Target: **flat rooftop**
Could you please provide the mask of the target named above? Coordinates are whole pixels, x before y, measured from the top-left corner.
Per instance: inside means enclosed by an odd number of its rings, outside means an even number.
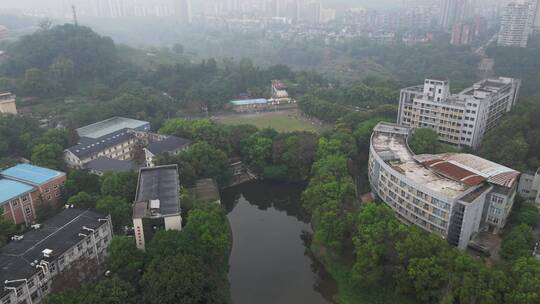
[[[134,212],[133,217],[136,218],[147,217],[148,202],[152,200],[159,200],[159,214],[163,216],[172,215],[176,215],[180,213],[179,184],[178,169],[176,165],[166,165],[168,166],[163,166],[148,168],[141,168],[139,172],[138,184],[135,199]],[[138,203],[144,203],[142,205]]]
[[[236,106],[246,105],[259,104],[264,104],[268,103],[268,100],[266,99],[246,99],[244,100],[234,100],[230,101],[230,103]]]
[[[0,172],[0,174],[4,177],[21,181],[29,183],[35,185],[41,185],[47,183],[47,182],[65,175],[66,173],[46,168],[35,166],[28,164],[20,164]]]
[[[121,117],[114,117],[86,126],[79,128],[76,130],[80,138],[81,137],[85,137],[97,139],[107,135],[118,131],[124,129],[137,129],[149,124],[149,122],[127,118]]]
[[[220,201],[220,197],[218,185],[214,179],[202,179],[197,181],[194,190],[196,198],[201,201],[206,202],[211,202]]]
[[[372,144],[375,150],[389,165],[409,179],[433,191],[454,199],[462,195],[469,187],[464,184],[442,176],[428,169],[414,159],[414,155],[409,149],[406,143],[407,133],[403,133],[409,129],[391,124],[381,123],[375,129],[372,139]],[[399,133],[394,133],[394,130]]]
[[[79,232],[84,233],[89,233],[81,228],[84,226],[92,229],[96,229],[108,223],[99,221],[100,218],[106,218],[106,215],[92,211],[75,209],[65,209],[57,215],[43,223],[41,228],[36,230],[31,230],[24,234],[24,239],[20,241],[12,241],[0,249],[0,287],[5,280],[11,280],[27,278],[35,274],[37,270],[35,266],[31,266],[30,263],[42,260],[42,250],[49,249],[53,251],[53,257],[62,254],[80,242],[83,238],[77,235]],[[7,293],[4,288],[0,288],[0,297]]]

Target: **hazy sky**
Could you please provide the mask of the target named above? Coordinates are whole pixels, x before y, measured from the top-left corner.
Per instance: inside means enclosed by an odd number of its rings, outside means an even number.
[[[6,9],[7,8],[15,8],[19,9],[36,8],[42,9],[46,8],[51,9],[62,5],[62,3],[69,4],[75,4],[82,0],[0,0],[0,8]],[[419,1],[417,0],[322,0],[323,4],[327,4],[331,5],[335,4],[340,5],[344,5],[372,7],[393,7],[402,5],[404,1]],[[437,0],[419,0],[422,1],[439,1]],[[85,0],[85,2],[90,2],[93,0]],[[205,1],[203,0],[191,0],[194,1]],[[255,0],[258,1],[265,1],[263,0]]]

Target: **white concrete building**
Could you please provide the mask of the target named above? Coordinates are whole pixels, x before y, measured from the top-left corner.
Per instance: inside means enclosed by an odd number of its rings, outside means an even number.
[[[47,295],[51,293],[79,287],[83,284],[91,282],[102,275],[105,270],[105,261],[107,250],[112,238],[112,226],[110,217],[90,210],[65,209],[59,214],[39,225],[34,225],[31,230],[23,235],[15,236],[12,241],[0,249],[0,303],[5,304],[17,303],[36,304],[43,303]]]
[[[513,204],[516,193],[519,172],[469,154],[414,155],[410,150],[407,143],[412,129],[394,124],[380,123],[375,128],[371,139],[368,170],[369,179],[373,193],[394,210],[396,217],[406,224],[413,224],[427,231],[437,234],[458,248],[465,249],[478,231],[487,231],[498,233],[505,225]]]
[[[17,113],[16,102],[16,97],[15,95],[8,92],[4,93],[0,93],[0,114],[12,114],[16,115],[18,112]]]
[[[510,111],[516,102],[521,81],[513,78],[500,77],[487,79],[479,82],[457,94],[451,94],[449,81],[438,79],[426,79],[423,85],[406,88],[401,90],[397,123],[413,128],[430,128],[436,130],[442,142],[457,146],[467,146],[477,149],[480,145],[485,133],[497,125],[503,114]]]
[[[518,188],[518,192],[522,198],[533,202],[540,206],[540,168],[534,173],[529,174],[527,173],[523,173],[520,179]]]
[[[508,47],[526,47],[528,43],[529,38],[533,31],[535,21],[537,5],[536,0],[531,1],[519,2],[516,1],[510,3],[505,7],[501,22],[498,40],[498,45]]]
[[[182,221],[180,203],[180,187],[178,175],[178,167],[175,165],[168,165],[149,168],[141,168],[139,173],[137,190],[133,207],[133,223],[135,232],[136,246],[141,250],[145,250],[146,243],[150,241],[157,229],[176,230],[180,231],[182,228]]]

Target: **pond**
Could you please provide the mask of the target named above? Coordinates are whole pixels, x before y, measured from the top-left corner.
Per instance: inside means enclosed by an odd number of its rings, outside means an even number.
[[[278,304],[299,303],[322,304],[332,303],[331,299],[336,293],[336,284],[317,261],[310,254],[309,247],[312,232],[309,222],[309,217],[301,206],[302,187],[262,182],[253,182],[225,190],[222,194],[222,201],[227,211],[233,234],[233,245],[230,261],[229,277],[233,304]]]

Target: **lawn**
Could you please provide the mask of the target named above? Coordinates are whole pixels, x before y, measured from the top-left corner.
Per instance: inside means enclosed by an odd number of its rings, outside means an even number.
[[[232,125],[245,124],[253,125],[260,129],[270,127],[280,132],[307,131],[318,133],[331,128],[330,126],[322,125],[310,121],[302,116],[297,112],[292,112],[288,111],[286,112],[267,112],[252,114],[243,114],[229,115],[216,118],[216,121],[226,124]]]

